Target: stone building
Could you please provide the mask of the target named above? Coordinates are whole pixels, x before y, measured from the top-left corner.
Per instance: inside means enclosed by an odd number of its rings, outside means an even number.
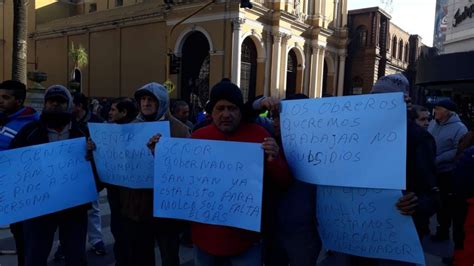
[[[274,1],[254,0],[252,9],[239,8],[239,1],[231,0],[206,1],[202,0],[175,0],[173,5],[167,7],[162,0],[94,0],[80,1],[36,0],[32,8],[29,54],[30,70],[36,69],[48,73],[48,79],[43,85],[68,84],[75,66],[67,54],[72,45],[84,47],[89,55],[89,64],[80,70],[82,91],[91,96],[109,97],[130,96],[139,86],[152,81],[163,82],[168,79],[176,85],[171,97],[180,98],[203,105],[207,98],[210,87],[224,77],[228,77],[242,88],[246,99],[262,94],[283,97],[289,93],[302,92],[316,98],[324,94],[342,95],[347,39],[347,0],[296,0]],[[8,61],[4,59],[0,65],[1,80],[8,78]],[[11,0],[2,0],[4,12],[11,12]],[[8,58],[8,48],[2,58]]]
[[[377,7],[368,8],[349,11],[348,22],[350,43],[348,47],[348,59],[346,63],[345,94],[360,94],[370,92],[373,84],[381,77],[385,75],[404,72],[409,78],[414,79],[414,75],[407,74],[406,72],[415,71],[417,61],[420,53],[423,46],[421,37],[417,35],[412,35],[391,22],[391,16],[381,8]]]

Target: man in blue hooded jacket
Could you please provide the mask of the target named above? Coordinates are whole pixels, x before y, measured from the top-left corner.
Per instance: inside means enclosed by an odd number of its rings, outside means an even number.
[[[39,119],[39,115],[33,108],[24,106],[24,102],[26,97],[26,87],[22,82],[11,80],[7,80],[0,84],[0,151],[8,149],[11,142],[23,126],[33,121],[37,121]],[[18,265],[20,266],[24,265],[23,258],[23,236],[21,228],[21,223],[17,223],[10,225],[11,231],[15,240],[18,259]]]

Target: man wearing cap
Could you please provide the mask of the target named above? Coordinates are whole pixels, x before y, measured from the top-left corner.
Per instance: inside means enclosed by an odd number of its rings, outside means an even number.
[[[278,145],[266,130],[256,124],[245,121],[243,115],[243,97],[240,89],[228,79],[224,79],[213,87],[210,94],[209,111],[211,109],[212,123],[194,132],[192,138],[200,139],[261,143],[265,154],[264,187],[262,233],[268,229],[270,213],[275,210],[276,196],[279,192],[287,188],[291,181],[288,166],[279,153]],[[222,226],[198,223],[192,223],[191,235],[195,248],[195,258],[194,265],[198,266],[229,265],[239,265],[258,266],[262,265],[262,250],[260,234],[246,230]],[[156,136],[151,141],[154,145],[160,138]]]
[[[151,266],[155,265],[155,241],[157,241],[160,249],[161,258],[163,266],[179,266],[179,236],[180,224],[177,220],[160,218],[153,218],[153,189],[133,189],[121,188],[120,192],[121,212],[125,219],[123,229],[126,234],[127,244],[126,265],[136,266]],[[170,121],[171,136],[176,137],[185,138],[190,136],[189,128],[171,115],[169,109],[169,99],[168,92],[165,87],[157,83],[149,83],[137,90],[134,95],[139,108],[139,114],[134,122],[138,123],[160,121]]]
[[[8,149],[11,142],[21,128],[31,122],[39,120],[39,115],[33,108],[24,106],[24,102],[26,97],[26,87],[22,82],[11,80],[7,80],[0,84],[0,151]],[[24,266],[23,241],[23,236],[21,228],[21,222],[10,225],[10,228],[15,240],[19,266]]]
[[[47,265],[47,261],[53,242],[55,232],[58,227],[63,237],[63,245],[66,258],[66,265],[86,265],[86,260],[85,251],[87,227],[87,212],[90,204],[86,204],[54,213],[35,218],[30,219],[23,222],[24,241],[25,253],[25,266]],[[43,111],[39,120],[28,124],[21,129],[11,143],[10,148],[17,148],[82,137],[88,137],[88,132],[86,128],[77,124],[72,118],[72,97],[68,90],[64,87],[59,85],[55,85],[48,88],[45,93],[45,101]]]
[[[428,130],[435,138],[437,149],[436,160],[437,176],[438,182],[441,192],[441,205],[437,214],[438,226],[435,239],[441,241],[449,239],[449,230],[453,216],[460,212],[463,212],[465,206],[458,205],[454,206],[452,194],[452,174],[455,164],[455,159],[459,142],[467,132],[467,128],[461,121],[459,117],[456,113],[456,104],[452,101],[448,99],[442,100],[435,104],[434,115],[434,119],[429,125]],[[462,247],[462,226],[453,226],[453,237],[455,244],[455,248]]]

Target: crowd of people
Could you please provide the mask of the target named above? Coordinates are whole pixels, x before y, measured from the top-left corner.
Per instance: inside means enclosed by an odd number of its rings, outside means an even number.
[[[279,112],[280,100],[272,97],[259,97],[245,104],[240,88],[224,78],[210,90],[210,101],[206,105],[206,113],[194,123],[189,121],[189,105],[182,100],[171,103],[166,88],[157,83],[150,83],[136,90],[133,98],[116,98],[105,108],[100,108],[98,101],[90,101],[81,93],[72,94],[62,85],[51,86],[45,91],[43,111],[39,113],[25,105],[26,85],[16,81],[6,81],[0,84],[0,151],[81,137],[87,137],[88,157],[94,169],[94,143],[89,136],[87,122],[99,122],[122,124],[170,121],[171,137],[260,143],[265,154],[262,229],[260,233],[229,227],[153,217],[153,189],[133,189],[102,183],[95,170],[98,192],[106,188],[111,214],[110,228],[115,241],[113,249],[116,265],[141,266],[155,265],[155,242],[159,247],[163,266],[179,266],[180,235],[190,233],[194,249],[194,265],[282,265],[315,266],[322,247],[317,228],[316,205],[316,186],[299,181],[291,172],[285,159],[280,128]],[[407,189],[395,204],[401,215],[407,215],[413,218],[420,239],[431,233],[429,229],[430,218],[436,213],[439,225],[432,238],[437,241],[449,240],[451,227],[455,246],[454,265],[473,265],[474,259],[474,134],[465,127],[456,113],[456,104],[449,100],[436,103],[433,120],[428,109],[410,103],[410,98],[406,96],[408,121],[407,128]],[[105,254],[98,203],[94,202],[9,225],[17,245],[18,266],[45,266],[53,244],[55,231],[59,228],[60,247],[54,258],[65,261],[66,265],[86,265],[86,242],[88,241],[99,256]],[[408,95],[409,81],[400,73],[383,77],[374,85],[372,93],[402,92]],[[377,265],[380,260],[352,256],[351,265]],[[144,143],[152,152],[161,137],[156,134]],[[307,99],[305,94],[295,94],[283,100]]]

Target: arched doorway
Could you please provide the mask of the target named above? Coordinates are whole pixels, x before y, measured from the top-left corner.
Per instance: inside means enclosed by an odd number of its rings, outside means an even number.
[[[256,95],[257,68],[257,49],[253,41],[249,36],[242,42],[241,53],[241,72],[240,87],[245,101],[250,99],[254,99]]]
[[[194,31],[187,36],[182,47],[182,53],[180,87],[180,98],[190,103],[190,117],[194,118],[198,112],[202,111],[209,97],[209,59],[210,61],[209,53],[210,45],[205,35],[198,31]]]
[[[288,96],[296,93],[297,81],[298,62],[296,54],[294,50],[293,49],[289,51],[288,56],[287,68],[286,85],[286,97],[289,97]]]

